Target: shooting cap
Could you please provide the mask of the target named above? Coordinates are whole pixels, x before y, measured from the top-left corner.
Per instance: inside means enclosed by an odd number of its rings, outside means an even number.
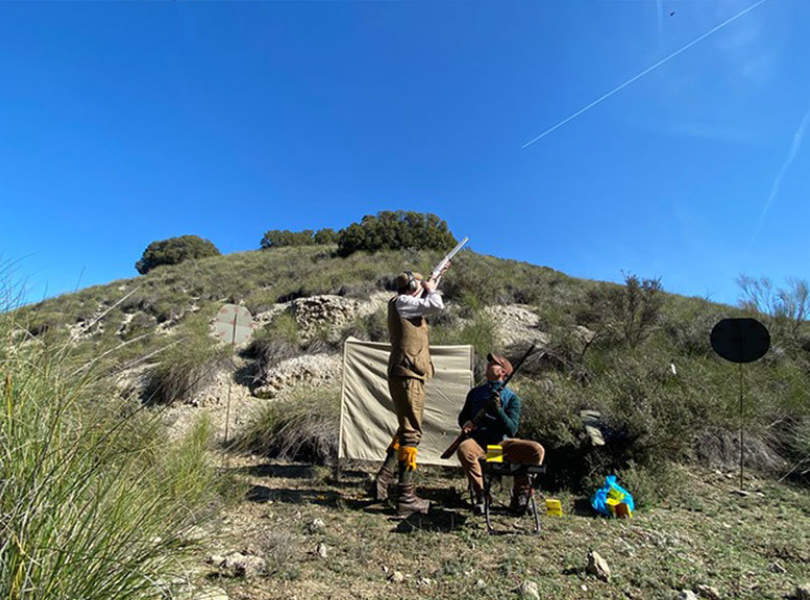
[[[490,363],[497,364],[503,368],[506,376],[510,375],[513,371],[513,368],[509,360],[502,356],[490,353],[487,356],[487,361]]]
[[[423,276],[417,272],[405,271],[396,276],[395,281],[394,281],[397,291],[402,292],[415,291],[419,285],[419,281],[423,280]]]

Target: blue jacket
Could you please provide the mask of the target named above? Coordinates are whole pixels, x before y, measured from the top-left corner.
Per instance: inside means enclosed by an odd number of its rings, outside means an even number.
[[[472,431],[471,436],[484,450],[488,444],[498,444],[506,438],[515,436],[518,430],[522,400],[509,388],[500,389],[501,407],[494,413],[488,410],[481,423]],[[474,418],[482,408],[487,406],[491,394],[496,386],[501,386],[500,382],[488,382],[469,391],[458,419],[460,427]]]

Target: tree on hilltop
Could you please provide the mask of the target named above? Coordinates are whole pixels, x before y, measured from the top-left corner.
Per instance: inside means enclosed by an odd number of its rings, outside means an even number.
[[[337,241],[337,235],[332,228],[324,228],[315,232],[311,229],[307,229],[299,232],[295,232],[287,230],[269,230],[264,234],[260,244],[261,249],[265,249],[289,246],[302,246],[332,244]]]
[[[411,248],[444,250],[454,246],[457,242],[444,220],[433,214],[398,210],[400,211],[382,211],[374,215],[365,215],[359,223],[354,223],[338,232],[338,255],[345,257],[358,250],[365,250],[373,252],[378,250]]]
[[[186,260],[220,255],[219,251],[212,242],[194,235],[184,235],[163,240],[152,242],[144,251],[141,259],[135,263],[135,267],[140,274],[145,274],[157,266],[177,264]]]

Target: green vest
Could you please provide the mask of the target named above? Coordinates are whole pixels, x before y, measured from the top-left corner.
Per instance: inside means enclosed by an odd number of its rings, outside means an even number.
[[[391,346],[388,367],[388,375],[392,376],[416,378],[424,381],[431,378],[435,372],[430,358],[428,328],[427,320],[423,316],[407,319],[402,317],[396,309],[397,295],[388,302],[388,327]]]

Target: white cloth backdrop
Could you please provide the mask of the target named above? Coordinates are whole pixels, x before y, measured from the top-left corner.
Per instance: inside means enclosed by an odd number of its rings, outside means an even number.
[[[386,449],[397,428],[397,420],[388,390],[386,370],[390,348],[389,344],[362,341],[351,337],[344,343],[344,355],[339,447],[339,458],[382,461]],[[430,351],[436,374],[426,385],[426,403],[423,421],[423,438],[419,447],[418,464],[458,466],[457,457],[442,461],[440,455],[458,434],[457,418],[469,390],[473,385],[473,367],[474,351],[471,345],[458,346],[431,346]]]

